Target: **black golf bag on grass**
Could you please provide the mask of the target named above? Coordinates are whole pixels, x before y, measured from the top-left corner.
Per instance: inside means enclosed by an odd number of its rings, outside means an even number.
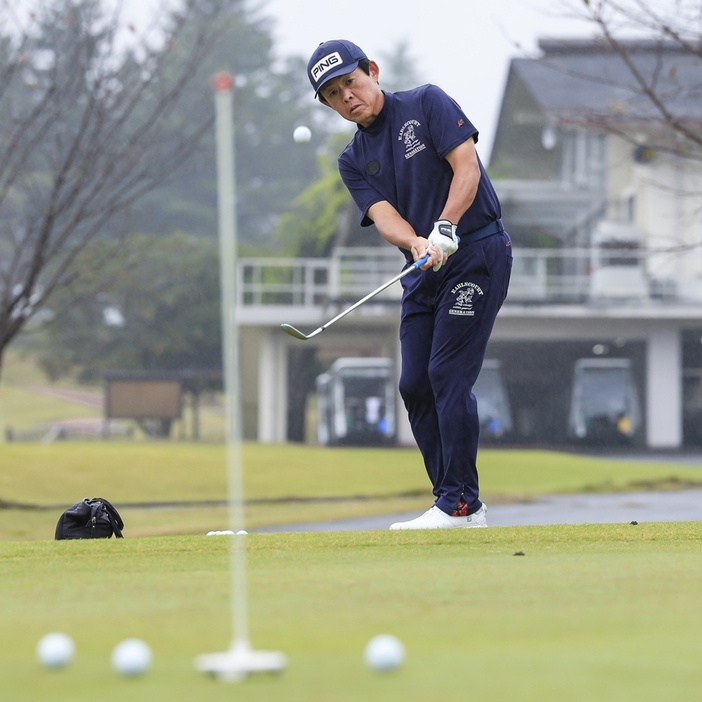
[[[80,502],[76,503],[62,514],[57,523],[55,535],[55,540],[94,538],[110,538],[114,534],[116,538],[123,538],[122,530],[124,526],[123,521],[115,507],[107,500],[103,498],[85,498]]]

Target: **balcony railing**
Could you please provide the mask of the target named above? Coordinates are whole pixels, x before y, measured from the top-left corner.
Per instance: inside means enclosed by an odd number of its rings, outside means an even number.
[[[356,300],[396,275],[401,270],[404,258],[398,249],[386,248],[369,251],[364,248],[339,248],[330,259],[303,259],[277,258],[243,259],[238,263],[238,301],[241,306],[267,305],[312,306],[324,305],[332,301]],[[400,300],[400,285],[389,288],[380,295],[380,299]]]
[[[546,249],[514,248],[514,260],[508,302],[580,303],[593,299],[620,298],[639,299],[651,297],[676,298],[675,281],[647,277],[643,252],[623,246],[620,252],[609,247],[586,249]],[[244,259],[239,262],[238,295],[239,305],[246,307],[268,305],[315,307],[341,301],[355,301],[393,277],[401,270],[404,259],[400,252],[391,248],[375,249],[344,248],[338,250],[330,259],[288,259],[276,258]],[[379,300],[399,301],[402,287],[398,284],[384,291]]]

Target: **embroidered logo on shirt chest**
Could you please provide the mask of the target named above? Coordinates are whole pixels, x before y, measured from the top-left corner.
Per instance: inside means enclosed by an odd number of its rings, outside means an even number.
[[[410,120],[405,122],[399,132],[398,141],[402,141],[405,146],[405,159],[409,159],[418,153],[426,149],[426,145],[419,140],[415,132],[415,128],[421,126],[417,120]]]

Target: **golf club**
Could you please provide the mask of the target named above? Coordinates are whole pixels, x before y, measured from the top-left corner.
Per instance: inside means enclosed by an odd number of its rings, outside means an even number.
[[[319,334],[334,323],[342,318],[390,286],[403,278],[410,273],[416,270],[426,263],[430,259],[428,252],[425,256],[415,262],[410,266],[399,274],[370,293],[332,319],[309,334],[306,335],[294,327],[288,324],[281,324],[282,330],[294,337],[303,340],[307,340],[312,338]]]

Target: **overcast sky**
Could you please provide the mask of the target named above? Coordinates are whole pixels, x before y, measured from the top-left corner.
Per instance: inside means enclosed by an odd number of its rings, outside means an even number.
[[[521,51],[536,52],[538,38],[561,36],[591,36],[592,29],[566,16],[568,6],[577,7],[583,0],[374,0],[370,2],[342,3],[331,0],[260,0],[263,14],[274,18],[276,43],[279,53],[303,55],[306,60],[320,42],[331,39],[346,38],[361,46],[370,58],[380,59],[379,54],[391,52],[403,39],[407,41],[411,55],[416,58],[423,80],[440,86],[456,99],[481,133],[479,149],[485,161],[489,155],[510,59],[519,55]]]

